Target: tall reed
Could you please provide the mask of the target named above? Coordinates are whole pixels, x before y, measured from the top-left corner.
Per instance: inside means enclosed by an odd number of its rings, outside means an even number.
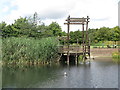
[[[12,37],[8,38],[4,38],[2,41],[2,60],[8,62],[6,61],[10,62],[8,61],[13,62],[24,62],[29,61],[29,62],[33,61],[31,62],[37,61],[44,62],[48,61],[47,62],[54,60],[57,56],[58,48],[57,46],[59,42],[55,37],[44,38],[40,39],[29,38],[21,37]]]

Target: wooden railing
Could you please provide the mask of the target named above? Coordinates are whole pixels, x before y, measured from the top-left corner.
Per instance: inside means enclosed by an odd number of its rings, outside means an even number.
[[[66,45],[62,45],[58,46],[59,50],[58,48],[59,51],[57,52],[62,53],[69,51],[69,52],[73,52],[78,53],[76,52],[80,53],[78,52],[83,52],[83,46],[79,45],[70,45],[68,50],[68,46]],[[90,51],[89,50],[87,46],[86,47],[86,52]]]

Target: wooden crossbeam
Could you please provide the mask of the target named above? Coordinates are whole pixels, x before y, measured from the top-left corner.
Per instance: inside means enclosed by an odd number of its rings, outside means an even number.
[[[68,25],[69,24],[86,24],[84,23],[63,23]]]
[[[91,18],[86,18],[82,17],[84,18],[69,18],[72,19],[89,19]]]
[[[69,22],[88,22],[84,19],[70,19]],[[66,21],[68,21],[67,19]]]
[[[64,50],[68,52],[66,52],[67,56],[67,62],[69,62],[69,57],[71,53],[69,42],[70,38],[70,31],[69,33],[70,29],[70,25],[72,24],[76,25],[80,25],[81,23],[82,27],[82,33],[83,33],[82,37],[83,41],[82,45],[83,47],[81,51],[82,51],[81,54],[83,54],[84,58],[83,56],[83,60],[85,60],[86,54],[87,53],[88,53],[90,57],[90,45],[88,43],[88,23],[90,18],[87,16],[87,18],[81,17],[83,18],[70,18],[70,16],[68,16],[68,18],[64,21],[68,21],[67,22],[63,24],[67,24],[67,50]],[[85,30],[86,28],[86,32],[85,34],[84,26],[86,26],[86,27]],[[75,52],[75,55],[77,55],[77,52],[79,51]],[[87,47],[88,45],[88,49]]]
[[[73,22],[88,22],[88,19],[90,18],[69,18],[69,21],[67,18],[66,21]]]

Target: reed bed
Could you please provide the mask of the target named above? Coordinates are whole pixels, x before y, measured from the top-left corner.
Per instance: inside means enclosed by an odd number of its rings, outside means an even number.
[[[57,58],[58,54],[57,55],[58,49],[57,44],[58,46],[59,42],[55,37],[44,38],[40,39],[29,38],[21,37],[11,37],[9,38],[4,38],[2,41],[2,57],[3,63],[12,64],[10,63],[15,64],[37,64],[48,63],[55,60]]]

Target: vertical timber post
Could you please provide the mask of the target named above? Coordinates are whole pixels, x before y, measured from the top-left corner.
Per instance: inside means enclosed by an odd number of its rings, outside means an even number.
[[[90,39],[88,37],[88,21],[89,23],[88,19],[89,21],[89,16],[87,16],[86,28],[86,32],[87,36],[86,34],[87,44],[88,50],[89,60],[90,58]]]
[[[90,37],[88,43],[88,48],[89,58],[90,60]]]
[[[79,42],[77,38],[77,47],[76,48],[77,52],[76,50],[75,60],[75,64],[79,63],[78,62],[78,54],[77,54],[79,50]]]
[[[88,22],[89,18],[87,15],[87,18],[82,17],[84,18],[70,18],[70,17],[69,15],[66,21],[68,22],[63,24],[67,24],[67,63],[69,66],[70,54],[70,46],[69,42],[70,38],[70,31],[69,33],[70,28],[70,24],[78,24],[76,25],[81,24],[82,26],[82,49],[83,61],[85,61],[87,53],[88,54],[90,59],[90,42],[88,34],[88,24],[89,20]],[[78,39],[77,40],[77,47],[75,47],[75,48],[76,53],[75,51],[76,55],[75,53],[76,61],[77,63],[78,61],[78,57],[80,53],[81,55],[81,52],[79,52],[79,48]],[[85,27],[86,25],[86,29]],[[78,49],[76,48],[78,47]],[[77,52],[76,50],[77,49]]]
[[[82,22],[82,30],[83,34],[82,32],[83,36],[82,34],[83,44],[83,60],[85,60],[85,48],[84,45],[85,45],[84,41],[85,43],[84,38],[84,22]]]
[[[67,53],[67,63],[69,66],[69,35],[70,23],[70,17],[69,15],[67,20],[68,24],[66,25],[68,25],[67,36],[67,44],[68,48]]]
[[[87,15],[86,27],[86,32],[85,43],[86,43],[85,46],[85,57],[87,52],[89,56],[89,47],[88,34],[88,21],[89,17]]]

